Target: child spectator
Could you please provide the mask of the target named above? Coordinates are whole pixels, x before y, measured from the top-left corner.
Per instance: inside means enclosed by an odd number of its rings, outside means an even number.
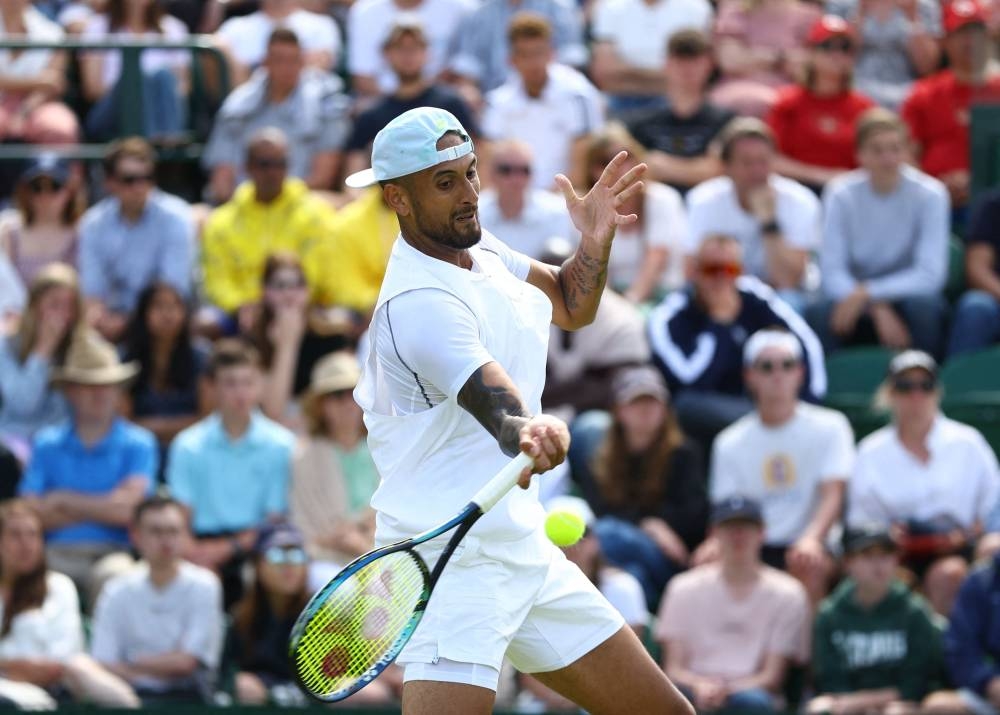
[[[92,627],[92,655],[108,668],[131,683],[146,705],[210,702],[215,671],[218,666],[223,632],[222,595],[218,579],[213,573],[183,560],[182,553],[190,534],[185,508],[173,499],[157,496],[146,500],[136,507],[129,534],[142,560],[140,565],[108,582],[97,604]]]

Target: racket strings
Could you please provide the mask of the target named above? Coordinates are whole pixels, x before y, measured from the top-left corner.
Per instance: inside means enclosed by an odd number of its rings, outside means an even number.
[[[323,600],[302,631],[295,659],[302,685],[317,695],[328,696],[350,688],[377,674],[370,671],[385,657],[395,655],[396,645],[401,637],[408,634],[414,612],[421,600],[426,598],[426,568],[416,555],[408,551],[399,551],[374,560],[337,585]]]

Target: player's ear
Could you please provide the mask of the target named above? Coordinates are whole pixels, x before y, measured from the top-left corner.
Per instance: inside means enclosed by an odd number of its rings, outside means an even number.
[[[411,206],[408,194],[400,184],[390,183],[383,186],[383,197],[387,205],[399,216],[408,216],[411,212]]]

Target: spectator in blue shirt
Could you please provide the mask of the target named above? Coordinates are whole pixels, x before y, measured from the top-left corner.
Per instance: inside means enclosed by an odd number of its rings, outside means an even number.
[[[262,396],[262,374],[259,353],[238,339],[224,339],[217,343],[208,361],[206,376],[215,393],[217,409],[213,414],[181,432],[171,445],[167,470],[167,482],[173,496],[190,510],[195,538],[187,557],[194,563],[215,570],[222,576],[227,607],[240,596],[242,562],[255,545],[260,527],[281,518],[287,511],[291,460],[295,439],[291,432],[262,415],[257,408]]]
[[[122,364],[113,346],[91,331],[81,331],[70,345],[64,365],[53,373],[69,401],[72,417],[65,423],[42,430],[35,439],[32,456],[19,491],[41,514],[46,531],[50,567],[69,576],[90,596],[90,604],[106,579],[132,565],[127,529],[134,507],[151,491],[159,457],[153,434],[118,417],[117,407],[125,384],[136,375],[137,367],[133,363]]]
[[[994,188],[977,199],[973,205],[965,239],[966,248],[965,257],[966,280],[969,290],[962,295],[955,309],[947,351],[948,357],[958,354],[982,350],[996,343],[1000,337],[1000,188]]]
[[[133,137],[113,143],[103,159],[109,195],[84,213],[80,225],[79,263],[83,293],[98,314],[96,326],[102,335],[114,343],[122,338],[129,316],[134,311],[141,291],[155,281],[170,283],[185,298],[190,296],[193,265],[193,224],[189,205],[181,199],[155,189],[155,152],[144,139]]]
[[[691,264],[691,289],[669,294],[649,315],[648,327],[654,362],[663,372],[674,398],[674,406],[685,432],[707,447],[718,432],[751,410],[752,405],[744,384],[743,346],[749,336],[764,328],[783,328],[793,333],[802,345],[805,374],[800,397],[811,402],[819,401],[827,391],[823,351],[817,336],[801,317],[768,286],[752,276],[741,276],[743,265],[740,244],[731,236],[715,234],[703,239]]]
[[[952,682],[960,689],[956,692],[934,694],[925,702],[925,706],[933,712],[964,713],[971,715],[996,715],[1000,710],[1000,610],[996,607],[1000,598],[1000,554],[995,554],[972,571],[961,587],[950,617],[949,626],[945,635],[945,655]]]

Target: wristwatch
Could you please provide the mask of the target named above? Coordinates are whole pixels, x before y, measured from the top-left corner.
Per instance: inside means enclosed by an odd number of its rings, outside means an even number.
[[[770,235],[781,234],[781,229],[775,218],[768,221],[760,223],[760,229],[763,235]]]

